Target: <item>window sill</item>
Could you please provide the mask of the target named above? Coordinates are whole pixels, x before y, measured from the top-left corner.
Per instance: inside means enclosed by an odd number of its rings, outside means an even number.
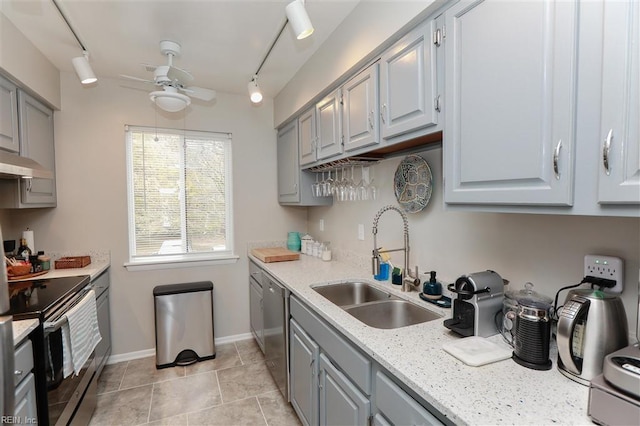
[[[125,263],[124,266],[129,272],[168,269],[199,267],[236,263],[240,257],[236,255],[229,255],[224,257],[207,258],[187,259],[183,258],[179,259],[165,259],[130,262]]]

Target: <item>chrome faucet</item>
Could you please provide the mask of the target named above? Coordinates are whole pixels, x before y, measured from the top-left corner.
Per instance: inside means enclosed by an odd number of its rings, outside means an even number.
[[[415,276],[412,276],[409,266],[409,254],[410,250],[409,241],[408,220],[406,215],[403,211],[396,207],[391,205],[387,205],[380,209],[374,218],[372,231],[373,235],[373,244],[374,246],[372,254],[372,270],[374,275],[378,275],[380,271],[381,258],[380,254],[400,251],[404,251],[404,268],[402,276],[402,291],[410,291],[419,288],[420,284],[420,280],[418,274],[418,267],[415,268]],[[378,222],[383,213],[390,210],[394,210],[402,216],[404,231],[404,248],[398,249],[381,250],[377,245],[377,240]]]

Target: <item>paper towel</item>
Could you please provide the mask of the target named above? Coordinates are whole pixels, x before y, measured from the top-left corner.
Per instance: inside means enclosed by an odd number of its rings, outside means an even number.
[[[23,231],[22,236],[26,241],[27,245],[31,250],[33,254],[37,254],[37,250],[35,248],[34,237],[34,233],[31,229],[30,231],[27,227],[27,230]]]

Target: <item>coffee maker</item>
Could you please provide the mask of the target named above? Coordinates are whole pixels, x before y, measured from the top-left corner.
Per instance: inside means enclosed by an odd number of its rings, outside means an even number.
[[[465,337],[472,336],[488,337],[498,333],[495,323],[495,316],[502,309],[504,284],[500,275],[493,271],[487,270],[466,275],[459,277],[454,284],[449,284],[447,288],[452,292],[457,294],[457,298],[453,302],[452,318],[444,321],[444,326],[453,331]]]
[[[604,356],[628,345],[628,331],[626,314],[623,303],[619,297],[599,290],[589,289],[573,289],[567,296],[564,306],[560,312],[557,327],[558,367],[559,371],[569,378],[584,385],[589,385],[589,381],[602,373]]]

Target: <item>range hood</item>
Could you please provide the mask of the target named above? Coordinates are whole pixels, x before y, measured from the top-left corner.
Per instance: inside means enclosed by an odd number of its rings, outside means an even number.
[[[35,161],[26,157],[22,157],[15,154],[4,152],[0,150],[0,178],[6,179],[25,178],[36,178],[53,179],[54,177],[53,172],[47,169],[43,166]]]

